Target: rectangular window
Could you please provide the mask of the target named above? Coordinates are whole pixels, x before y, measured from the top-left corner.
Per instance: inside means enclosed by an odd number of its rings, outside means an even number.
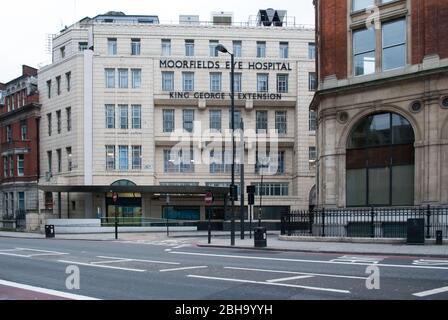
[[[12,129],[11,125],[7,125],[6,128],[6,139],[8,143],[11,143],[12,141]]]
[[[309,131],[316,131],[317,125],[317,115],[315,111],[310,111],[309,114]]]
[[[210,129],[213,130],[221,131],[222,128],[221,113],[222,115],[221,110],[211,110],[209,111],[210,123]]]
[[[106,84],[106,88],[115,88],[115,69],[112,69],[109,68],[105,69],[105,76]]]
[[[141,40],[139,39],[131,39],[131,55],[136,56],[141,54]]]
[[[195,54],[194,40],[185,40],[185,55],[188,56],[194,56]]]
[[[375,0],[352,0],[352,11],[358,11],[366,9],[366,8],[375,4]]]
[[[182,148],[177,154],[171,154],[171,150],[164,150],[164,173],[194,173],[195,170],[193,149],[190,148],[189,152],[184,153]]]
[[[69,108],[66,108],[67,127],[67,131],[70,132],[72,127],[71,109],[71,108],[72,107],[67,107]]]
[[[257,133],[267,133],[268,125],[268,112],[266,111],[257,111],[256,114],[256,127]]]
[[[234,73],[234,92],[242,92],[242,73]],[[229,79],[231,79],[231,75],[230,74]]]
[[[14,176],[14,166],[13,157],[11,154],[9,157],[8,155],[9,163],[9,176],[12,177]]]
[[[115,163],[116,159],[115,154],[115,146],[108,145],[110,146],[106,146],[106,170],[108,171],[115,170],[116,167]]]
[[[389,70],[404,67],[406,64],[406,23],[405,19],[402,19],[394,21],[385,23],[382,26],[382,47],[383,45],[382,58],[383,70]]]
[[[57,110],[59,111],[56,111],[57,121],[57,131],[59,135],[61,132],[61,110]]]
[[[57,95],[60,95],[61,93],[61,76],[57,76],[56,78],[57,88]]]
[[[161,44],[162,48],[162,56],[170,56],[171,54],[171,40],[169,39],[162,39]]]
[[[309,161],[313,161],[312,162],[316,161],[317,157],[317,154],[316,147],[312,146],[314,147],[309,147]]]
[[[72,149],[71,147],[67,147],[66,149],[67,159],[68,171],[71,172],[73,168],[72,161]]]
[[[257,74],[257,92],[268,92],[268,74]]]
[[[265,58],[266,56],[266,42],[262,41],[258,41],[257,44],[257,48],[256,57],[259,58]]]
[[[132,146],[132,169],[135,170],[141,170],[142,168],[142,147],[140,146]]]
[[[162,72],[162,90],[165,91],[173,91],[174,89],[174,72]]]
[[[286,134],[287,132],[287,112],[285,111],[276,111],[275,114],[275,126],[278,133],[279,134]]]
[[[107,105],[105,106],[106,124],[106,128],[109,129],[115,129],[115,106],[113,105]]]
[[[315,43],[309,43],[308,46],[308,59],[312,59],[312,60],[316,59],[316,47]]]
[[[131,70],[132,76],[132,88],[135,89],[141,88],[141,69],[133,69]]]
[[[28,139],[28,133],[27,124],[25,120],[23,122],[22,120],[20,124],[21,132],[21,140],[24,141]]]
[[[14,192],[10,192],[10,205],[11,215],[14,216],[15,207],[14,196]]]
[[[353,52],[354,74],[355,76],[371,74],[375,72],[375,54],[376,48],[375,29],[373,28],[357,30],[353,32]]]
[[[220,73],[210,73],[210,91],[213,92],[220,92],[222,91],[221,86],[221,82],[222,74]]]
[[[78,45],[78,49],[80,52],[84,51],[88,49],[88,43],[86,42],[79,42]]]
[[[128,146],[119,146],[119,170],[124,171],[128,170],[129,169],[129,165],[128,160],[129,159],[128,154]]]
[[[223,150],[220,152],[213,150],[211,151],[210,152],[210,162],[209,171],[211,174],[222,173],[227,173],[231,172],[232,168],[232,154],[231,150]],[[235,173],[239,173],[239,166],[235,166]]]
[[[119,88],[128,88],[128,69],[118,69],[119,77]]]
[[[24,160],[25,162],[24,155],[22,154],[18,155],[17,156],[17,165],[18,175],[19,177],[23,177],[24,175]]]
[[[263,186],[259,183],[255,183],[255,195],[258,196],[262,195],[265,196],[288,196],[289,194],[289,184],[287,183],[263,183]]]
[[[237,110],[235,110],[234,117],[235,130],[238,130],[236,129],[240,128],[241,118],[241,111]],[[232,129],[232,122],[231,124],[232,118],[232,113],[230,109],[229,111],[229,129]]]
[[[19,212],[24,213],[26,209],[25,206],[25,192],[18,192],[18,208]]]
[[[132,129],[141,129],[141,105],[132,105]]]
[[[183,91],[186,92],[190,92],[194,91],[194,72],[182,72],[183,82]]]
[[[190,109],[186,109],[188,110],[183,110],[183,129],[188,132],[193,132],[194,124],[194,110]]]
[[[119,118],[120,124],[120,129],[128,129],[128,105],[119,105],[120,119]]]
[[[48,172],[50,172],[51,174],[52,170],[52,151],[47,151],[47,158]]]
[[[49,100],[51,97],[51,89],[52,85],[51,84],[51,80],[48,80],[47,83],[47,96]]]
[[[242,41],[233,41],[233,53],[235,58],[241,58],[242,56]]]
[[[163,132],[166,133],[174,132],[175,126],[175,117],[174,119],[175,110],[173,109],[168,109],[170,110],[165,109],[164,111],[163,109]]]
[[[289,43],[287,42],[280,42],[279,47],[279,57],[282,59],[288,59],[289,57]]]
[[[4,156],[2,157],[3,161],[3,171],[4,169],[3,174],[4,178],[8,177],[8,160],[6,156]]]
[[[4,206],[5,214],[8,215],[9,213],[9,199],[7,191],[5,194],[4,192]]]
[[[71,88],[71,72],[68,72],[64,75],[66,75],[66,82],[67,88],[67,92],[70,92]]]
[[[57,172],[60,173],[62,172],[62,151],[61,149],[57,149],[56,151],[57,155]]]
[[[60,50],[61,58],[64,59],[65,57],[65,47],[66,46],[60,48]]]
[[[309,75],[309,91],[316,91],[317,89],[317,84],[316,73],[314,72],[310,72]]]
[[[52,115],[53,114],[49,113],[47,115],[47,122],[48,128],[47,126],[48,132],[48,136],[51,136],[52,134]]]
[[[219,41],[215,40],[210,40],[209,43],[209,56],[212,57],[218,57],[219,53],[217,49],[217,47],[219,43]]]
[[[117,39],[115,38],[108,38],[108,55],[117,55]]]
[[[278,163],[277,174],[279,175],[283,175],[285,172],[285,151],[282,151],[278,152]]]
[[[288,81],[289,79],[287,74],[280,74],[278,75],[277,76],[277,92],[280,93],[287,93],[288,91]]]

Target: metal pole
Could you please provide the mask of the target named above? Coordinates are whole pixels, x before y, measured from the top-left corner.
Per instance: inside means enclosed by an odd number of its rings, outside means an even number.
[[[249,220],[250,218],[249,225],[250,235],[250,239],[252,239],[252,205],[249,205]]]
[[[208,214],[208,244],[211,244],[211,211],[209,207]]]
[[[258,227],[261,227],[261,220],[262,208],[262,204],[263,186],[263,177],[264,179],[263,172],[263,166],[261,166],[261,183],[259,191],[260,193],[260,204],[258,216]]]
[[[240,227],[241,239],[244,240],[245,236],[245,220],[244,199],[245,201],[244,194],[245,183],[244,178],[244,151],[245,153],[244,144],[244,123],[242,118],[241,117],[240,126],[240,130],[241,128],[240,135],[241,140],[240,145],[241,149],[240,150],[241,154],[240,159],[240,210]]]
[[[235,213],[234,209],[235,203],[235,198],[233,193],[235,184],[235,154],[236,148],[234,131],[235,133],[235,117],[234,94],[234,54],[230,52],[231,60],[231,113],[232,117],[231,121],[232,141],[232,151],[231,184],[232,197],[231,204],[232,207],[231,212],[231,245],[234,246],[235,244]]]
[[[169,236],[169,218],[168,214],[170,201],[169,195],[167,193],[166,202],[167,206],[166,207],[167,210],[165,211],[166,219],[167,236],[168,238]]]
[[[115,205],[115,240],[118,240],[118,207],[119,206]]]

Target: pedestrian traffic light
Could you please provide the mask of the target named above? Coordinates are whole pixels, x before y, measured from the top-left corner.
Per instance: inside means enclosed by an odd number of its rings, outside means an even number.
[[[231,185],[230,188],[230,199],[236,201],[238,201],[238,192],[237,185]]]
[[[254,205],[255,203],[255,198],[254,193],[249,193],[248,196],[248,205]]]

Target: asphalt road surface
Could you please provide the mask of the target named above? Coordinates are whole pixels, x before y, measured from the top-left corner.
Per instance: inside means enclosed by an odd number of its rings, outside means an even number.
[[[397,299],[401,300],[416,299],[448,299],[448,259],[412,256],[384,256],[287,252],[195,247],[195,239],[182,239],[148,242],[124,242],[86,241],[47,239],[22,239],[0,238],[0,299],[28,299],[45,300],[49,299],[164,300],[277,300],[339,299],[344,300]]]

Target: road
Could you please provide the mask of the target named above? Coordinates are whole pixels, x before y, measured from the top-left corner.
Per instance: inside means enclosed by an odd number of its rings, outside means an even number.
[[[448,259],[411,256],[382,256],[288,252],[196,247],[196,239],[177,239],[141,242],[137,241],[87,241],[44,239],[22,239],[0,238],[0,299],[59,299],[156,300],[295,300],[323,299],[340,300],[401,299],[448,299]],[[79,269],[79,290],[75,286]],[[74,290],[67,289],[67,281]]]

